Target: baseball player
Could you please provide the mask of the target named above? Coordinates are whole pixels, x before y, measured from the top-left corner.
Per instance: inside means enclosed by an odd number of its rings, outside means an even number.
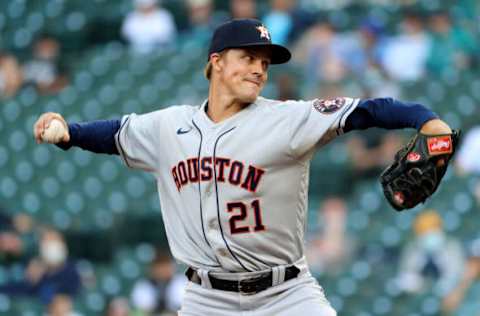
[[[240,19],[227,22],[216,29],[211,42],[205,74],[210,82],[208,99],[199,105],[173,106],[149,113],[124,115],[122,119],[81,123],[67,123],[59,113],[44,113],[34,125],[34,134],[37,142],[51,142],[66,150],[73,146],[94,152],[119,155],[128,167],[150,171],[156,178],[164,223],[171,252],[177,260],[189,267],[186,273],[189,281],[179,315],[336,315],[321,287],[309,272],[304,255],[304,241],[310,161],[315,151],[337,136],[349,131],[371,127],[396,128],[412,127],[428,134],[452,132],[449,127],[428,109],[418,104],[408,104],[388,98],[362,100],[354,98],[340,97],[329,100],[283,101],[271,100],[258,96],[267,81],[269,65],[286,63],[292,56],[287,48],[271,43],[269,30],[258,21],[251,19]],[[59,120],[62,127],[52,136],[51,123]]]

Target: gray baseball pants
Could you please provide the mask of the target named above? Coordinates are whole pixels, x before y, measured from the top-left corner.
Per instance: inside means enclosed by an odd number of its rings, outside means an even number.
[[[304,266],[298,277],[271,287],[256,294],[251,295],[247,295],[239,293],[212,289],[209,283],[202,280],[202,285],[191,282],[187,284],[182,306],[178,316],[294,316],[299,315],[336,316],[337,314],[328,301],[325,296],[322,288]]]

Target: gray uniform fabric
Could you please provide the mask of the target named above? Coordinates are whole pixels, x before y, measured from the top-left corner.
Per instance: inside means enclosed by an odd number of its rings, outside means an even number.
[[[246,277],[252,273],[294,263],[303,258],[305,225],[308,200],[308,182],[310,161],[315,151],[340,134],[348,116],[358,104],[359,99],[341,98],[330,100],[292,101],[283,102],[259,97],[255,102],[225,121],[214,123],[207,116],[205,110],[206,102],[199,106],[175,106],[142,115],[132,114],[123,117],[121,127],[116,136],[116,144],[123,159],[129,167],[142,169],[154,174],[157,182],[162,214],[171,252],[178,261],[194,268],[211,273],[227,273],[235,272]],[[311,278],[301,277],[278,286],[305,284],[305,288],[315,288],[314,292],[320,290],[311,284]],[[199,294],[198,285],[189,285],[186,300]],[[266,291],[278,291],[277,286]],[[236,293],[227,293],[225,297],[232,296]]]
[[[206,315],[213,316],[281,316],[304,315],[335,316],[337,315],[327,300],[322,289],[314,278],[310,276],[305,276],[290,280],[280,285],[273,287],[254,295],[242,295],[237,293],[206,289],[201,286],[191,282],[187,286],[182,308],[179,312],[179,316],[202,316]]]

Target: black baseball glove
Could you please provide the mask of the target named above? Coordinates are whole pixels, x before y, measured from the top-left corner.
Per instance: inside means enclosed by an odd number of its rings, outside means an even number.
[[[427,135],[419,133],[412,138],[407,145],[396,153],[394,163],[390,166],[381,174],[380,179],[385,196],[391,205],[398,211],[412,208],[423,202],[435,192],[448,167],[448,164],[454,153],[460,137],[460,131],[453,131],[453,134],[431,135]]]

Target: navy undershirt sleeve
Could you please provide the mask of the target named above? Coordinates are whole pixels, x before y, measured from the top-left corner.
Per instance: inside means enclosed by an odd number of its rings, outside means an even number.
[[[120,120],[101,120],[97,121],[80,123],[68,123],[70,137],[70,141],[57,144],[57,146],[65,150],[67,150],[73,146],[79,147],[85,150],[97,153],[113,154],[118,155],[119,153],[116,146],[114,137],[120,126]]]
[[[375,98],[361,100],[359,104],[353,112],[348,117],[345,123],[344,133],[354,130],[361,130],[373,127],[378,127],[388,129],[415,128],[419,130],[424,123],[432,119],[439,118],[436,114],[421,104],[415,103],[398,101],[392,98]]]

